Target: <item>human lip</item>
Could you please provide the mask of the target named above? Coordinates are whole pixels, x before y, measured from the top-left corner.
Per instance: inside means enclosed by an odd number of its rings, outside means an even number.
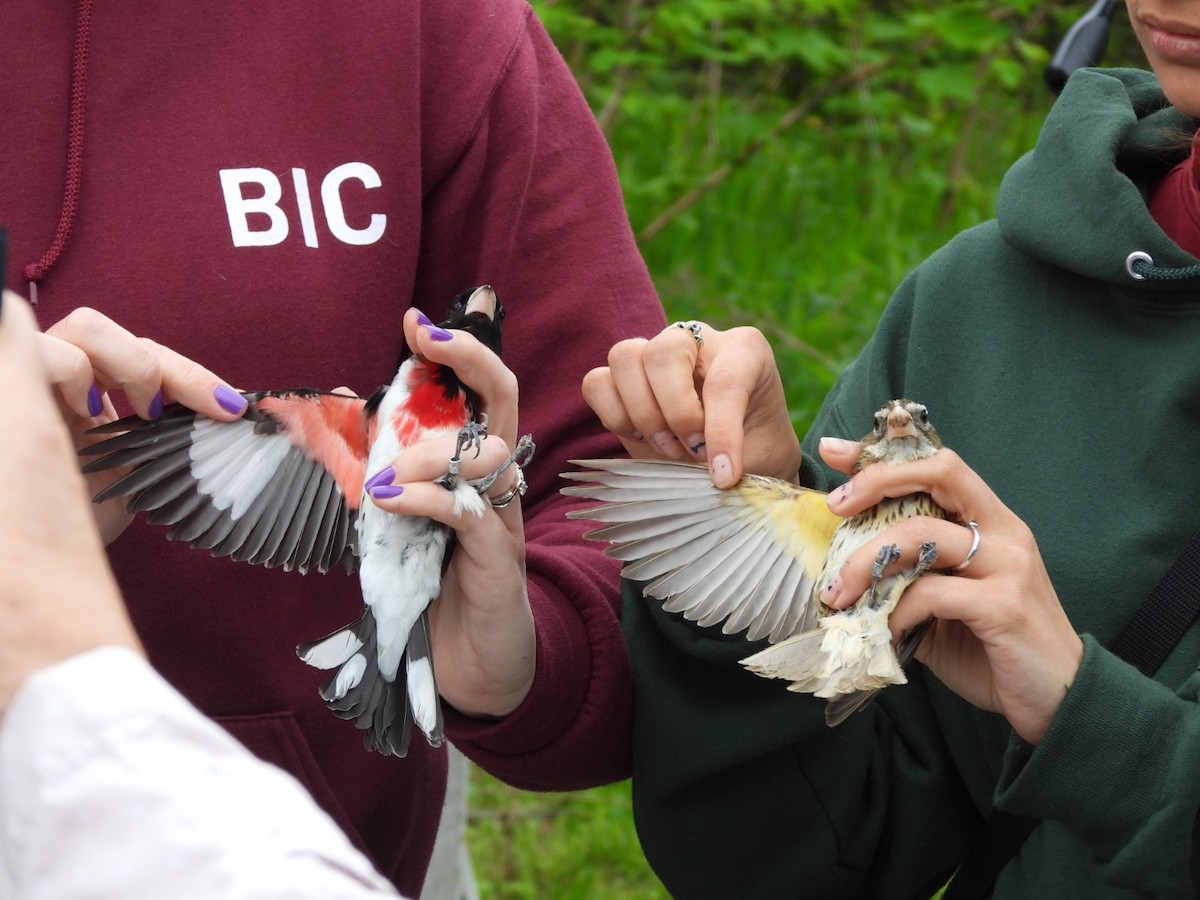
[[[1143,23],[1148,30],[1150,41],[1156,52],[1167,60],[1196,65],[1200,63],[1200,27],[1170,20],[1166,20],[1151,16],[1144,16]]]

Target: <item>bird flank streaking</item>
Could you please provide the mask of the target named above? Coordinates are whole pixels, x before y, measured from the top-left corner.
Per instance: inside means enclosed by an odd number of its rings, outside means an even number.
[[[927,493],[889,499],[844,520],[829,511],[824,493],[772,478],[748,474],[726,491],[715,487],[706,468],[676,461],[619,459],[573,461],[585,471],[564,473],[562,477],[590,484],[563,488],[565,494],[602,501],[602,506],[569,512],[570,517],[608,523],[584,536],[611,544],[604,553],[626,562],[623,577],[642,582],[645,596],[663,600],[663,608],[704,626],[720,625],[726,635],[745,631],[749,642],[766,638],[771,645],[741,661],[755,675],[789,680],[789,689],[829,699],[825,720],[836,726],[885,685],[905,683],[904,667],[913,656],[926,626],[910,630],[895,647],[886,621],[906,587],[936,564],[936,546],[926,541],[915,564],[888,572],[901,553],[895,545],[884,546],[874,561],[871,586],[853,605],[834,611],[820,600],[851,554],[893,525],[912,516],[948,517]],[[897,464],[930,456],[943,446],[924,405],[900,398],[883,405],[875,414],[873,429],[864,437],[855,472],[871,464]]]
[[[364,731],[364,746],[385,754],[406,755],[414,721],[432,746],[443,741],[442,713],[434,673],[427,607],[438,594],[454,538],[452,529],[430,518],[387,513],[370,501],[368,473],[383,470],[402,450],[432,437],[457,435],[455,453],[440,484],[453,493],[456,514],[483,516],[487,503],[481,495],[509,465],[527,462],[534,445],[526,435],[506,463],[486,478],[471,482],[459,477],[462,454],[478,447],[486,433],[486,417],[480,414],[478,397],[448,368],[414,353],[402,361],[391,383],[367,399],[307,388],[244,393],[248,406],[242,417],[229,423],[213,420],[174,404],[152,422],[131,416],[95,430],[103,433],[124,432],[80,452],[98,457],[84,467],[85,473],[130,465],[135,468],[94,497],[96,502],[127,495],[129,512],[148,511],[149,522],[171,526],[168,537],[234,560],[289,570],[325,572],[339,565],[359,575],[365,603],[360,618],[326,637],[296,648],[303,662],[333,672],[318,690],[330,709]],[[498,355],[504,308],[489,285],[459,294],[439,328],[468,331]]]

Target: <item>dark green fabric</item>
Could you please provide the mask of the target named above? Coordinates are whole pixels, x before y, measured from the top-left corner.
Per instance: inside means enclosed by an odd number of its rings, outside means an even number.
[[[1200,481],[1191,470],[1200,442],[1200,279],[1135,281],[1125,269],[1129,252],[1149,252],[1156,267],[1183,268],[1199,262],[1173,244],[1147,214],[1146,187],[1186,153],[1178,138],[1196,126],[1168,108],[1152,76],[1134,71],[1086,70],[1074,76],[1048,118],[1036,149],[1015,165],[1000,188],[998,219],[960,235],[904,280],[859,359],[839,378],[806,442],[805,474],[825,488],[837,479],[814,462],[818,436],[862,437],[882,401],[903,395],[926,404],[942,436],[1033,529],[1060,598],[1086,643],[1083,667],[1046,739],[1035,749],[1016,740],[1002,718],[967,706],[916,665],[906,686],[888,688],[869,710],[832,731],[823,724],[823,702],[749,675],[735,664],[752,646],[667,614],[627,586],[624,617],[636,681],[634,796],[638,831],[652,865],[675,897],[928,898],[959,863],[991,804],[1046,819],[998,881],[996,897],[1188,897],[1200,787],[1200,627],[1192,628],[1152,682],[1104,650],[1200,524]]]

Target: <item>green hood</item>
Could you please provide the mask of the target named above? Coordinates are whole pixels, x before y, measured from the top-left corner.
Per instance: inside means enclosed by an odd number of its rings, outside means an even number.
[[[1198,123],[1170,107],[1154,75],[1141,70],[1093,69],[1077,72],[1069,81],[1062,98],[1049,113],[1035,148],[1012,167],[1000,187],[996,214],[1005,241],[1022,252],[1083,276],[1129,288],[1131,280],[1126,268],[1130,254],[1138,251],[1150,255],[1154,266],[1140,270],[1148,278],[1139,286],[1167,290],[1181,280],[1200,279],[1200,261],[1179,248],[1152,219],[1146,206],[1146,185],[1188,155],[1190,138]]]

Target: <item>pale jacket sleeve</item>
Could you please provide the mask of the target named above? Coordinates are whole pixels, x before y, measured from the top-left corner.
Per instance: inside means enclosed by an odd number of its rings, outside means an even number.
[[[32,900],[149,897],[180,898],[373,898],[398,896],[297,782],[281,770],[257,759],[225,732],[197,712],[140,657],[128,650],[109,646],[82,654],[36,673],[22,686],[0,724],[0,896]]]

